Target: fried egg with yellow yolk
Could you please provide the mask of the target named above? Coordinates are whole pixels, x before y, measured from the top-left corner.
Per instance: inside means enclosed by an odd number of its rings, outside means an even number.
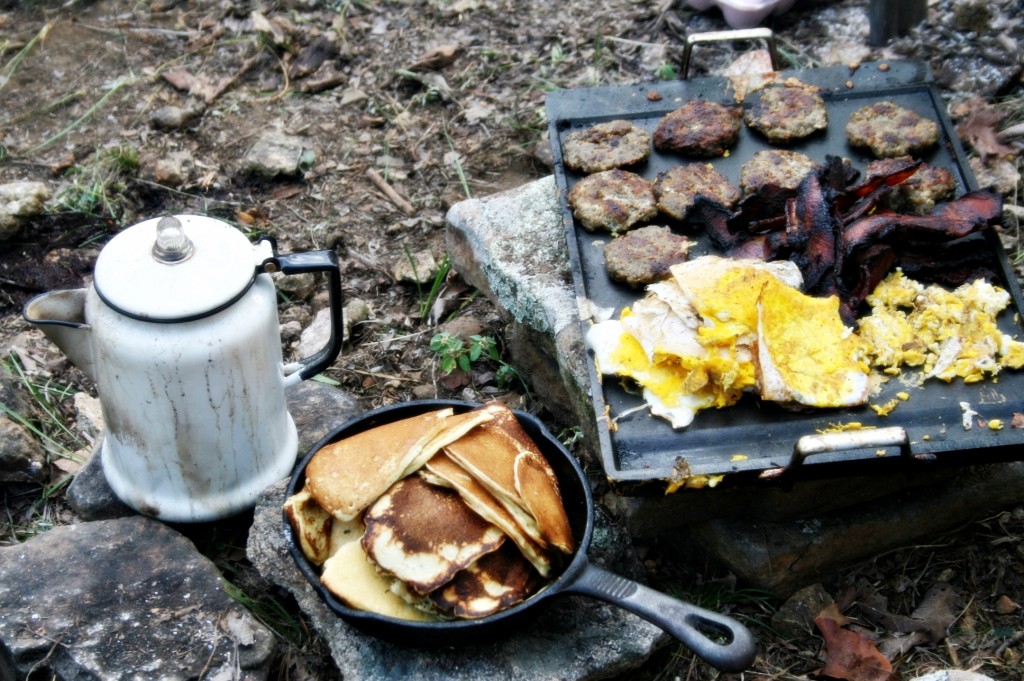
[[[824,307],[809,305],[799,289],[802,280],[797,266],[787,260],[771,263],[706,256],[671,267],[672,278],[648,287],[647,294],[615,319],[599,322],[588,331],[586,339],[601,374],[627,377],[639,384],[652,413],[668,420],[676,428],[687,427],[700,409],[726,407],[736,403],[745,392],[753,392],[767,399],[824,406],[841,406],[863,402],[867,397],[867,367],[854,353],[854,341],[842,342],[842,337],[856,336],[839,321],[837,301]],[[803,357],[814,357],[821,369],[808,384],[805,367],[798,369],[775,353],[766,355],[771,364],[767,373],[758,368],[764,361],[759,352],[765,328],[773,335],[768,340],[783,352],[795,349],[795,338],[810,337],[800,348]],[[759,373],[774,379],[766,394]],[[843,375],[842,379],[822,376],[827,372]],[[762,297],[765,289],[772,291],[766,302]],[[771,322],[761,323],[766,309]]]

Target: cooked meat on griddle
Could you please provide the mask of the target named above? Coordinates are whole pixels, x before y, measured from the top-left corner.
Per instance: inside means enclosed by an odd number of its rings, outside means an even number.
[[[701,157],[713,157],[722,156],[737,140],[741,126],[742,109],[738,106],[727,105],[700,99],[693,99],[661,118],[653,135],[653,142],[655,149]]]
[[[774,149],[757,151],[741,168],[739,187],[744,196],[755,194],[766,188],[774,188],[786,190],[795,190],[809,173],[818,167],[814,161],[804,154],[795,151]]]
[[[761,133],[773,144],[786,144],[804,138],[818,131],[826,129],[828,125],[828,115],[824,100],[814,91],[807,87],[783,85],[763,88],[747,96],[748,107],[744,114],[744,120],[749,127]]]
[[[647,226],[629,232],[613,240],[605,246],[604,251],[607,272],[610,278],[634,288],[639,288],[668,276],[670,266],[686,261],[693,242],[684,236],[673,233],[670,228],[663,226]]]
[[[882,200],[882,205],[897,212],[906,212],[918,214],[924,214],[930,211],[937,203],[953,198],[957,185],[952,173],[946,168],[922,163],[909,178],[898,184]],[[866,170],[867,179],[888,175],[891,169],[913,161],[911,157],[904,157],[871,161]]]
[[[569,191],[567,199],[576,219],[589,231],[605,229],[613,233],[625,231],[639,223],[654,218],[657,214],[657,205],[651,183],[635,173],[619,169],[612,169],[585,176]]]
[[[739,190],[710,164],[697,162],[673,167],[658,174],[653,186],[658,208],[661,212],[677,220],[684,220],[692,207],[698,194],[729,208],[733,207],[740,198]]]
[[[563,144],[563,159],[568,168],[586,173],[592,173],[635,164],[647,158],[650,154],[651,134],[627,120],[613,120],[598,124],[584,130],[575,131],[567,135]]]
[[[854,112],[847,123],[846,132],[850,144],[855,147],[868,147],[877,158],[889,158],[917,154],[937,144],[939,137],[939,128],[936,122],[889,101],[883,101],[867,105]]]

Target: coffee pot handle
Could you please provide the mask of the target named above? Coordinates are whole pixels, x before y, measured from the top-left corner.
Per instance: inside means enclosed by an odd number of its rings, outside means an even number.
[[[331,331],[330,338],[326,346],[310,357],[300,359],[295,362],[303,367],[297,372],[288,377],[297,376],[293,381],[298,382],[312,377],[329,367],[341,352],[343,341],[343,297],[341,287],[341,275],[336,253],[330,250],[311,251],[287,254],[278,254],[274,245],[274,256],[265,260],[261,269],[266,272],[280,271],[285,275],[318,272],[325,272],[328,278]]]

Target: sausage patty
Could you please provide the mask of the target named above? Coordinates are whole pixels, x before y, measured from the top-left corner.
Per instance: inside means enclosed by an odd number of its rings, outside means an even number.
[[[773,144],[784,144],[804,138],[818,131],[826,129],[828,125],[828,115],[824,100],[815,92],[806,87],[782,85],[766,87],[747,96],[748,104],[744,114],[744,120],[749,127],[761,133]]]
[[[889,101],[883,101],[867,105],[859,109],[852,114],[846,126],[846,134],[851,145],[857,147],[868,147],[877,158],[889,158],[919,153],[937,144],[939,137],[939,128],[936,122]]]
[[[754,194],[767,187],[776,187],[784,189],[796,189],[807,175],[817,167],[814,161],[803,153],[787,150],[762,150],[757,152],[742,166],[739,183],[741,192],[745,195]]]
[[[658,209],[663,213],[677,220],[683,220],[692,207],[697,196],[702,195],[731,209],[740,198],[739,190],[709,163],[698,162],[672,167],[659,174],[654,183],[654,191]]]
[[[723,155],[737,140],[741,126],[742,109],[737,106],[728,106],[715,102],[699,99],[694,99],[687,102],[681,107],[667,114],[660,119],[653,135],[653,143],[655,148],[661,151],[667,151],[702,157],[715,157]]]
[[[579,130],[568,134],[563,143],[563,159],[567,168],[586,173],[592,173],[635,164],[647,158],[650,154],[651,136],[647,131],[626,120],[613,120],[598,124],[584,130]]]
[[[669,272],[669,266],[686,261],[693,242],[684,236],[673,233],[670,228],[663,226],[647,226],[636,229],[614,239],[604,247],[604,253],[607,272],[611,279],[635,288],[639,288],[664,278]]]
[[[924,214],[928,212],[939,202],[953,198],[957,186],[954,176],[947,168],[926,164],[922,164],[910,178],[895,186],[891,192],[884,197],[882,204],[886,207],[897,212]],[[870,162],[865,172],[869,179],[879,175],[888,175],[891,169],[912,161],[910,156],[881,159]]]
[[[589,231],[604,229],[614,233],[628,230],[638,223],[651,219],[657,215],[657,207],[651,183],[634,173],[619,169],[612,169],[585,176],[570,190],[567,199],[576,219]]]

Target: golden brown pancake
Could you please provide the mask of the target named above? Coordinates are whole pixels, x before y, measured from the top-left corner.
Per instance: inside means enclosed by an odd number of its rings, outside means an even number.
[[[551,563],[544,549],[531,539],[502,504],[458,464],[443,453],[439,453],[428,461],[421,476],[432,484],[440,484],[455,490],[471,510],[503,531],[515,544],[541,575],[546,576],[550,573]]]
[[[284,505],[284,511],[292,527],[300,548],[307,559],[320,566],[329,556],[330,548],[329,540],[332,530],[332,517],[312,496],[306,486],[303,489],[287,499]]]
[[[556,477],[536,445],[520,425],[513,412],[500,403],[492,402],[479,409],[492,414],[493,420],[480,426],[444,448],[445,453],[462,467],[502,504],[531,539],[546,547],[553,537],[558,543],[552,545],[563,551],[571,552],[571,532],[566,540],[568,523],[557,488]],[[521,452],[530,453],[529,466],[542,471],[545,475],[537,475],[527,471],[517,486],[516,471],[516,459]],[[543,528],[538,523],[542,521],[554,522],[555,526]],[[557,508],[544,508],[543,504],[552,503],[557,499]],[[529,485],[540,485],[542,489],[530,489]],[[532,512],[529,504],[535,505]]]
[[[574,548],[572,531],[554,473],[543,457],[528,451],[521,451],[515,459],[515,483],[527,509],[537,521],[543,537],[547,543],[566,554],[571,554]]]
[[[365,527],[360,517],[349,521],[342,521],[334,518],[331,524],[329,542],[329,551],[328,556],[332,556],[346,544],[360,539],[365,531]]]
[[[505,541],[505,534],[497,527],[487,522],[469,508],[456,492],[429,484],[418,475],[408,477],[396,483],[365,511],[364,518],[366,528],[361,544],[368,557],[385,572],[403,581],[416,593],[425,594],[448,582],[454,575],[484,555],[497,549]]]
[[[330,558],[324,564],[320,580],[329,591],[352,608],[373,612],[387,616],[408,620],[431,621],[436,618],[414,607],[391,591],[391,578],[381,574],[367,557],[358,541],[346,543]]]
[[[422,414],[379,426],[327,445],[315,454],[306,467],[307,484],[313,497],[335,518],[345,521],[353,519],[378,498],[395,482],[419,467],[429,456],[479,423],[491,419],[489,414],[474,411],[454,416],[450,408]]]
[[[430,594],[429,598],[438,610],[462,618],[472,619],[486,616],[521,602],[534,592],[539,583],[538,575],[512,544],[506,543],[501,549],[483,556],[467,568],[461,571],[448,583]]]

